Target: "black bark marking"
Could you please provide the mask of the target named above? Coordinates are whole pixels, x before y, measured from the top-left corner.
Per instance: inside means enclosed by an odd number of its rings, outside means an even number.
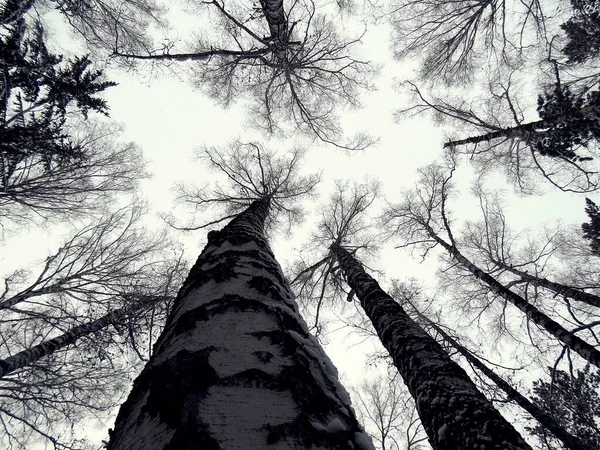
[[[196,419],[197,424],[195,429],[190,430],[181,428],[177,430],[170,442],[164,448],[164,450],[222,450],[217,440],[211,437],[209,430],[207,425]]]
[[[213,347],[209,347],[192,353],[187,350],[181,350],[174,356],[151,370],[147,375],[149,386],[148,390],[149,394],[146,405],[142,409],[141,414],[159,415],[162,421],[176,429],[197,429],[196,407],[205,396],[209,388],[218,382],[218,377],[215,371],[209,364],[209,355],[217,348]]]
[[[274,356],[272,353],[265,351],[256,351],[252,353],[252,354],[256,356],[262,363],[268,364]]]
[[[186,286],[185,291],[182,295],[185,295],[193,289],[198,287],[212,280],[217,283],[221,283],[235,277],[236,273],[234,269],[237,263],[237,259],[225,257],[224,261],[222,256],[219,262],[214,266],[208,269],[202,270],[197,264],[191,269],[190,276],[194,271],[193,281]],[[207,263],[205,260],[202,265]]]
[[[176,336],[194,329],[198,321],[206,321],[210,319],[209,314],[205,305],[192,309],[186,312],[180,316],[176,323],[173,327],[173,335]]]
[[[287,437],[293,436],[300,440],[307,448],[314,446],[322,445],[328,448],[348,448],[348,441],[354,442],[353,433],[360,430],[360,426],[354,417],[344,413],[340,409],[341,402],[327,395],[326,391],[335,392],[330,386],[321,386],[315,379],[308,359],[299,352],[303,347],[287,332],[276,330],[266,332],[252,333],[258,338],[266,337],[275,345],[282,349],[284,355],[295,355],[296,365],[285,367],[276,378],[269,381],[269,385],[261,378],[266,387],[275,390],[283,390],[291,392],[295,402],[301,407],[301,413],[294,421],[276,426],[267,426],[268,433],[267,444],[273,444]],[[344,425],[345,431],[333,434],[327,431],[320,431],[314,428],[311,422],[326,424],[332,411],[336,412],[338,417]],[[327,375],[323,373],[323,379],[327,382]]]
[[[212,230],[207,233],[207,245],[214,245],[219,239],[221,235],[221,230]]]
[[[248,286],[255,290],[261,294],[266,295],[273,295],[278,297],[282,297],[279,289],[272,279],[266,277],[260,276],[254,276],[247,282]]]
[[[297,342],[291,337],[289,333],[281,330],[273,330],[271,331],[263,331],[251,333],[251,335],[260,338],[267,338],[272,344],[277,346],[278,348],[282,350],[282,356],[289,356],[295,353],[298,346]]]
[[[173,327],[173,334],[178,335],[190,331],[194,329],[198,321],[207,321],[213,316],[222,314],[228,311],[242,312],[253,311],[264,313],[276,318],[277,322],[282,328],[302,332],[301,328],[291,311],[289,313],[284,310],[275,309],[270,307],[261,301],[255,299],[233,294],[227,294],[217,299],[212,301],[184,313]]]
[[[196,405],[205,397],[208,390],[211,386],[217,384],[218,378],[215,371],[210,365],[208,361],[211,352],[215,351],[216,347],[208,347],[195,352],[183,350],[161,364],[155,367],[146,366],[142,372],[134,382],[132,389],[127,399],[120,408],[115,424],[115,429],[121,426],[120,424],[133,414],[133,408],[145,394],[149,394],[146,404],[142,408],[137,420],[138,425],[144,421],[144,415],[159,416],[162,422],[177,430],[170,443],[165,449],[192,449],[191,443],[200,442],[204,443],[203,449],[210,450],[219,450],[218,443],[209,436],[207,428],[194,413]],[[108,449],[112,448],[109,443]]]
[[[350,448],[350,443],[355,441],[354,435],[357,429],[358,423],[352,427],[345,425],[346,429],[334,433],[330,431],[316,429],[313,425],[310,416],[302,412],[299,417],[293,421],[289,423],[273,426],[268,425],[267,444],[272,445],[291,436],[297,438],[304,447],[309,448],[317,446],[329,449],[339,449],[348,450]],[[303,434],[301,430],[311,430]]]

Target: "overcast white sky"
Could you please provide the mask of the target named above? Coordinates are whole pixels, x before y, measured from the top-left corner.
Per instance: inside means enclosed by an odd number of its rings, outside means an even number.
[[[238,136],[248,141],[261,136],[246,126],[246,114],[243,106],[237,105],[225,110],[192,88],[187,82],[166,71],[158,78],[151,78],[141,67],[140,74],[126,73],[112,67],[106,74],[120,85],[107,91],[105,96],[111,109],[111,119],[125,125],[123,140],[135,142],[142,148],[153,177],[142,185],[144,194],[150,202],[154,214],[172,209],[171,187],[175,181],[189,181],[201,184],[209,177],[199,162],[192,162],[194,151],[198,146],[223,144]],[[305,163],[306,171],[323,171],[320,200],[325,201],[335,179],[361,179],[368,175],[377,178],[382,184],[382,193],[391,201],[399,200],[401,189],[412,187],[416,179],[416,169],[434,161],[442,154],[445,131],[425,116],[395,123],[392,114],[395,109],[405,106],[409,97],[397,91],[397,82],[413,76],[409,64],[392,62],[388,50],[389,29],[369,24],[360,53],[362,57],[384,64],[376,82],[378,91],[364,95],[362,109],[344,115],[344,124],[349,131],[365,129],[381,139],[377,146],[350,156],[320,142],[281,140],[264,141],[270,148],[283,150],[298,145],[309,148]],[[517,230],[536,227],[559,220],[579,224],[585,220],[583,197],[554,192],[545,196],[524,198],[509,195],[507,214],[511,226]],[[5,230],[0,257],[0,275],[43,258],[59,239],[57,230],[50,229]],[[330,343],[326,349],[347,384],[356,384],[367,376],[363,362],[364,353],[371,351],[371,345],[347,347],[354,342],[344,329],[328,337]],[[420,277],[427,286],[434,286],[435,259],[421,264],[407,253],[390,247],[383,249],[374,266],[385,271],[387,278]],[[462,196],[452,202],[455,218],[474,219],[478,206],[476,199],[468,193],[472,170],[462,163],[457,177],[465,181],[461,186]],[[283,266],[294,258],[293,250],[301,245],[301,240],[276,239],[272,242],[275,254]],[[194,260],[204,244],[206,230],[181,236],[189,261]],[[305,228],[309,229],[315,218],[307,217]],[[494,182],[501,187],[505,180],[499,176]],[[172,24],[178,26],[184,16],[179,16]],[[62,41],[58,30],[56,41],[60,46]],[[157,223],[157,216],[153,215],[149,221]],[[513,187],[504,185],[509,193]]]

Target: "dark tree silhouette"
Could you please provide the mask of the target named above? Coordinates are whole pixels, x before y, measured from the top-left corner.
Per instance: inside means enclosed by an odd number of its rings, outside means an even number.
[[[113,55],[123,58],[168,63],[190,61],[197,86],[226,105],[248,94],[254,101],[250,116],[253,123],[270,132],[282,129],[285,123],[291,122],[296,128],[322,141],[347,149],[363,149],[373,141],[364,134],[358,134],[348,142],[341,143],[342,132],[335,115],[339,107],[359,105],[358,92],[369,87],[374,72],[369,63],[352,57],[350,50],[360,42],[360,38],[346,40],[339,36],[333,21],[317,14],[315,4],[309,0],[295,1],[289,7],[280,0],[260,1],[260,7],[249,9],[245,6],[213,0],[203,3],[206,13],[217,14],[215,33],[220,37],[216,41],[200,39],[194,47],[178,53],[170,43],[158,50],[135,54],[125,52],[117,42]]]
[[[122,47],[130,51],[142,51],[148,48],[151,44],[148,31],[151,27],[159,27],[164,26],[163,19],[165,12],[164,8],[158,6],[153,0],[126,0],[120,1],[106,0],[6,0],[0,10],[0,25],[6,25],[17,20],[33,8],[44,17],[44,13],[50,10],[57,10],[62,14],[67,26],[87,44],[89,50],[100,55],[103,50],[111,50],[114,46],[115,40],[118,39]]]
[[[600,429],[597,422],[600,417],[600,397],[597,392],[600,385],[600,375],[588,365],[582,370],[578,370],[576,375],[572,376],[563,371],[549,369],[553,377],[550,382],[541,379],[534,382],[533,393],[535,402],[539,404],[564,427],[590,448],[598,448],[600,444]],[[535,426],[530,429],[531,433],[543,439],[546,434],[543,426]]]
[[[338,310],[340,304],[337,300],[344,297],[350,303],[354,298],[354,291],[346,291],[345,284],[339,275],[339,267],[330,253],[323,252],[332,242],[338,240],[347,248],[351,248],[355,251],[359,250],[367,256],[376,252],[379,241],[374,234],[365,212],[375,201],[379,192],[379,184],[371,179],[362,184],[337,181],[330,202],[321,208],[322,219],[318,224],[318,229],[311,236],[308,243],[291,267],[291,283],[306,318],[310,316],[312,324],[310,330],[319,338],[325,327],[321,314],[322,308],[328,304]]]
[[[511,230],[501,204],[501,199],[497,193],[489,194],[478,185],[474,191],[479,198],[483,222],[468,221],[461,238],[464,247],[475,253],[496,277],[504,276],[514,288],[520,289],[531,298],[536,297],[536,293],[550,291],[549,300],[561,301],[571,310],[571,299],[596,307],[600,307],[600,298],[597,294],[597,287],[584,276],[565,277],[564,270],[553,268],[550,261],[555,260],[565,263],[567,256],[564,250],[572,246],[578,238],[579,233],[575,233],[560,226],[532,235],[521,233],[522,238],[526,236],[525,243],[518,245],[518,234]],[[576,275],[581,272],[579,266],[587,266],[588,271],[595,271],[589,258],[574,258],[568,260],[568,264]],[[531,287],[531,293],[526,292]]]
[[[164,234],[152,235],[140,228],[139,221],[143,209],[138,205],[107,214],[102,220],[83,227],[51,256],[33,276],[23,270],[12,273],[4,281],[4,291],[0,295],[0,339],[1,375],[0,422],[5,432],[1,443],[19,449],[31,448],[32,442],[42,441],[57,448],[81,448],[73,436],[77,431],[76,422],[91,416],[102,418],[120,402],[130,374],[140,369],[139,363],[147,360],[156,336],[160,333],[177,288],[183,278],[183,261]]]
[[[483,448],[530,449],[528,445],[516,431],[478,390],[463,369],[451,360],[443,348],[409,317],[401,306],[382,290],[377,282],[365,272],[361,264],[343,247],[333,244],[331,250],[340,265],[350,287],[355,291],[356,295],[412,395],[419,411],[419,416],[433,450],[462,448],[473,445]],[[456,410],[461,411],[460,416],[456,415]]]
[[[84,337],[89,337],[94,333],[111,325],[118,330],[121,323],[127,325],[125,319],[129,316],[145,313],[144,309],[150,308],[154,302],[165,301],[165,297],[133,296],[137,298],[126,308],[115,309],[100,317],[92,321],[73,327],[63,334],[21,351],[4,359],[0,360],[0,378],[50,355],[55,352],[75,343],[80,339]]]
[[[15,281],[24,278],[23,271],[18,271],[6,278],[4,291],[0,297],[0,310],[6,310],[17,307],[24,308],[23,302],[33,301],[32,308],[38,307],[41,302],[50,306],[61,303],[54,298],[44,301],[39,298],[47,295],[66,296],[70,299],[84,303],[105,304],[112,296],[127,294],[130,289],[136,286],[152,286],[153,270],[161,266],[166,258],[159,258],[168,249],[170,244],[164,233],[154,236],[140,227],[139,223],[145,207],[139,203],[106,214],[101,218],[83,226],[52,255],[47,257],[40,271],[26,281]]]
[[[188,210],[192,210],[192,222],[184,226],[176,225],[176,220],[172,214],[164,216],[165,220],[176,229],[190,231],[209,227],[231,219],[241,212],[254,200],[270,194],[273,213],[267,219],[267,228],[271,229],[280,224],[289,228],[301,220],[303,212],[298,200],[311,196],[320,179],[320,175],[314,174],[305,176],[299,174],[304,151],[296,148],[288,152],[287,156],[280,156],[258,143],[235,141],[224,147],[212,147],[201,150],[198,155],[198,159],[207,163],[210,168],[223,178],[224,182],[217,181],[203,186],[188,186],[181,184],[176,185],[177,201]],[[207,221],[206,217],[217,217]]]
[[[568,87],[557,85],[550,91],[538,97],[538,112],[541,120],[524,124],[463,139],[444,143],[445,147],[453,148],[462,145],[484,143],[497,139],[517,138],[523,141],[541,155],[574,162],[592,160],[590,156],[578,156],[575,150],[580,146],[586,146],[592,140],[598,140],[600,136],[600,126],[597,119],[600,113],[600,91],[589,92],[585,98],[573,94]]]
[[[374,430],[370,433],[376,446],[379,450],[420,450],[431,449],[427,442],[427,437],[419,420],[415,404],[410,395],[402,384],[397,374],[388,374],[387,378],[381,376],[369,381],[363,381],[358,389],[353,389],[352,394],[356,401],[356,406],[365,426]]]
[[[597,0],[571,0],[571,4],[573,9],[573,16],[561,26],[565,33],[568,40],[562,51],[568,58],[568,63],[582,63],[591,58],[597,57],[600,50],[600,6]]]
[[[586,206],[585,210],[591,222],[582,224],[583,235],[585,239],[589,240],[589,244],[591,249],[594,254],[600,256],[600,210],[594,202],[588,198],[586,198]]]
[[[398,112],[399,116],[429,111],[436,117],[466,129],[475,130],[475,134],[466,138],[449,140],[443,145],[452,155],[467,155],[483,174],[497,168],[506,173],[519,189],[527,193],[537,190],[540,181],[545,180],[563,191],[588,192],[596,190],[600,184],[597,172],[591,164],[600,132],[597,118],[599,111],[599,91],[580,90],[561,84],[557,75],[557,82],[551,87],[542,92],[538,99],[538,113],[541,120],[525,121],[519,98],[513,94],[511,77],[490,89],[490,99],[487,106],[489,112],[477,112],[479,105],[469,105],[461,101],[447,101],[443,99],[428,99],[413,83],[408,83],[415,96],[414,105]]]
[[[91,60],[86,56],[75,58],[63,63],[63,57],[49,53],[44,40],[42,25],[36,21],[29,33],[24,19],[20,19],[8,27],[9,34],[2,39],[2,51],[0,55],[0,63],[3,69],[1,106],[0,113],[0,139],[2,143],[2,180],[9,178],[22,160],[29,154],[35,154],[42,158],[48,168],[80,159],[82,155],[79,148],[72,144],[62,130],[70,106],[86,117],[91,110],[106,115],[108,111],[106,102],[96,95],[117,83],[104,81],[102,71],[90,69]]]
[[[116,84],[105,80],[101,71],[93,69],[87,56],[67,60],[49,52],[44,41],[43,28],[37,21],[29,28],[22,17],[4,27],[8,32],[0,37],[0,68],[2,75],[0,82],[0,197],[0,218],[29,219],[34,212],[45,218],[54,215],[64,216],[78,212],[90,212],[90,202],[98,202],[109,193],[131,189],[135,184],[136,179],[143,175],[143,165],[138,150],[132,145],[111,145],[110,136],[116,132],[115,128],[96,126],[82,122],[92,112],[108,115],[107,103],[97,94]]]

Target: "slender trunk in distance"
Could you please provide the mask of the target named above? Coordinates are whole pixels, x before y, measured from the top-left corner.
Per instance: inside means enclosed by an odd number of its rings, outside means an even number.
[[[483,142],[487,142],[501,137],[506,138],[517,137],[526,141],[529,140],[530,135],[538,131],[550,128],[555,125],[573,118],[570,116],[560,115],[555,117],[532,122],[482,134],[483,135],[473,136],[458,140],[450,141],[444,144],[444,148],[454,148],[458,146],[470,144],[475,144]],[[579,112],[583,118],[587,118],[591,119],[597,116],[600,111],[600,107],[596,106],[587,106],[580,109]]]
[[[129,397],[120,409],[109,445],[109,450],[260,449],[350,449],[373,450],[373,445],[356,420],[346,392],[338,382],[336,370],[301,318],[289,285],[266,240],[263,229],[269,206],[269,198],[256,201],[221,230],[208,232],[208,242],[178,294],[164,330],[154,348],[153,356],[135,382]]]
[[[544,329],[557,339],[590,363],[600,367],[600,351],[580,338],[576,336],[520,296],[504,286],[493,277],[479,268],[468,259],[454,246],[448,243],[439,237],[429,225],[425,225],[425,227],[432,238],[448,251],[449,254],[461,265],[470,272],[478,279],[490,286],[490,290],[511,303],[518,308],[534,323]]]
[[[80,338],[91,334],[119,321],[119,320],[135,311],[130,308],[122,308],[110,312],[96,320],[74,327],[68,331],[58,336],[15,354],[0,361],[0,378],[5,376],[42,358],[51,354],[58,350],[74,343]]]
[[[600,307],[600,297],[596,295],[586,292],[580,289],[553,282],[545,278],[535,276],[510,266],[499,261],[492,260],[492,262],[499,267],[508,271],[518,276],[523,280],[536,286],[548,289],[559,295],[571,298],[580,302],[588,304],[596,307]]]
[[[556,437],[570,450],[595,450],[588,446],[561,426],[555,419],[544,410],[528,399],[514,388],[511,384],[506,381],[488,367],[478,358],[449,335],[439,326],[424,315],[415,309],[417,316],[422,320],[445,340],[449,344],[455,349],[470,363],[481,372],[497,386],[506,393],[508,399],[516,403],[526,411],[546,429],[550,431]]]
[[[500,414],[477,388],[465,371],[448,356],[441,346],[407,315],[403,308],[384,291],[374,279],[365,272],[361,264],[349,252],[339,245],[332,245],[331,250],[340,265],[349,285],[353,289],[382,342],[388,351],[415,401],[421,421],[433,450],[459,450],[463,449],[494,450],[532,449],[519,434]]]

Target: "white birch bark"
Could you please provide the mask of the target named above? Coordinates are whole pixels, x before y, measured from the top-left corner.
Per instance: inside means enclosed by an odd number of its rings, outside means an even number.
[[[109,446],[110,450],[201,449],[373,449],[372,444],[357,422],[346,392],[338,381],[335,369],[300,317],[292,292],[264,236],[263,223],[268,211],[268,198],[255,202],[222,230],[209,232],[208,242],[180,291],[163,333],[155,346],[152,358],[136,381],[128,399],[121,408]]]

